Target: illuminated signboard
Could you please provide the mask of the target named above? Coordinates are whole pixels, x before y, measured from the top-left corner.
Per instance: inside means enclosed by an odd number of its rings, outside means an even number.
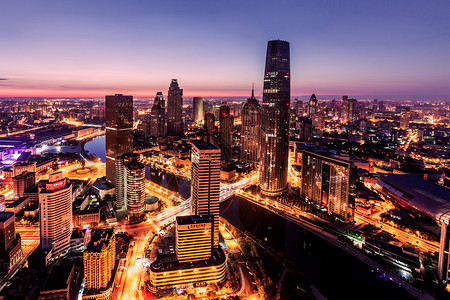
[[[64,187],[65,185],[65,180],[62,180],[51,184],[51,188],[52,190],[56,190]]]
[[[188,226],[188,229],[191,229],[202,228],[206,227],[206,223],[201,223],[203,224],[193,224]]]

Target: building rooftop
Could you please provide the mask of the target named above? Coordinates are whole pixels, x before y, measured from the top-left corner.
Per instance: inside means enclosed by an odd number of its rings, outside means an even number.
[[[0,222],[4,222],[8,220],[9,219],[14,216],[14,213],[12,212],[0,212]]]
[[[148,196],[146,197],[145,198],[145,203],[150,204],[151,204],[155,203],[159,201],[159,198],[155,196]]]
[[[179,225],[195,224],[204,223],[209,223],[213,220],[213,216],[209,215],[189,215],[187,216],[177,216],[176,219],[176,223]]]
[[[103,248],[104,246],[107,247],[110,241],[111,236],[115,233],[112,229],[98,229],[91,235],[91,239],[87,246],[87,251],[90,252],[100,252]]]
[[[226,259],[226,257],[222,249],[219,246],[219,249],[213,249],[211,257],[207,260],[192,262],[180,263],[177,259],[175,254],[164,254],[158,255],[156,260],[149,266],[153,272],[164,272],[178,270],[183,270],[196,268],[207,267],[209,266],[212,267],[223,264]]]
[[[105,177],[101,178],[99,178],[93,183],[93,187],[94,187],[99,190],[109,190],[113,188],[113,186],[107,182]]]
[[[220,148],[213,144],[208,142],[200,141],[193,141],[192,144],[193,145],[200,150],[216,150],[220,149]]]
[[[389,190],[394,194],[405,202],[413,209],[422,212],[435,219],[439,224],[443,221],[450,222],[450,189],[443,187],[410,174],[402,175],[392,174],[378,180],[379,185]]]
[[[28,199],[28,197],[19,197],[15,199],[14,202],[6,204],[7,209],[8,208],[15,207],[19,205],[24,201]]]

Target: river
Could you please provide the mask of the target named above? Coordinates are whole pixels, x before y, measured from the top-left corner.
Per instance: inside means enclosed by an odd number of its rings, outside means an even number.
[[[182,178],[178,178],[177,176],[156,170],[146,166],[145,175],[146,179],[150,180],[168,189],[179,193],[182,197],[186,199],[190,197],[190,182]],[[105,162],[105,135],[99,136],[85,143],[84,148],[87,151],[94,154],[101,159],[102,162]]]

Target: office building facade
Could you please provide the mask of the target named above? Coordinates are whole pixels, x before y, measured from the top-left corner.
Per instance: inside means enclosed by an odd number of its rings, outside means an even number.
[[[241,146],[240,161],[256,166],[259,162],[260,148],[260,106],[257,99],[254,96],[254,91],[252,88],[252,94],[250,98],[248,98],[242,109],[241,120]]]
[[[150,136],[154,138],[165,137],[165,101],[162,92],[158,92],[154,100],[154,103],[151,109],[150,120]]]
[[[24,172],[17,176],[13,177],[13,186],[14,196],[17,197],[23,197],[25,192],[27,192],[34,189],[36,185],[36,177],[34,172],[32,172],[24,171]]]
[[[58,172],[49,175],[49,181],[40,181],[39,194],[39,204],[40,234],[41,246],[43,249],[52,251],[51,257],[55,258],[66,253],[69,249],[73,225],[72,218],[72,185],[68,179],[62,177],[62,172]]]
[[[83,259],[85,283],[85,290],[94,290],[96,291],[106,289],[111,279],[115,265],[116,249],[116,240],[114,232],[112,229],[96,229],[91,235],[91,239],[87,246],[87,247],[83,254]]]
[[[116,94],[117,95],[106,96],[105,101],[106,138],[106,180],[113,185],[115,184],[116,172],[116,167],[115,165],[116,157],[128,152],[132,149],[133,145],[133,97]]]
[[[220,148],[210,143],[198,142],[193,142],[191,152],[191,215],[210,215],[214,217],[213,236],[213,247],[218,249],[219,235],[219,215],[220,193],[220,181],[221,153]]]
[[[189,216],[184,216],[176,217],[176,251],[178,262],[184,262],[206,260],[210,258],[213,244],[213,232],[214,216],[201,216],[191,215]]]
[[[268,42],[264,80],[263,98],[261,112],[261,144],[260,167],[260,189],[262,194],[269,196],[276,196],[284,193],[287,189],[287,181],[289,146],[289,118],[290,96],[290,60],[289,43],[285,41],[274,40]]]
[[[21,244],[21,240],[20,235],[16,235],[15,228],[15,217],[14,213],[10,212],[0,212],[0,270],[9,270],[15,266],[22,259],[23,255]]]
[[[117,157],[116,164],[116,186],[115,190],[116,200],[116,209],[126,209],[127,205],[126,196],[126,188],[127,184],[126,175],[126,170],[125,165],[132,163],[138,163],[140,160],[140,155],[136,153],[127,153]]]
[[[199,123],[203,120],[204,114],[204,99],[201,97],[193,97],[193,118],[194,122],[198,124]]]
[[[133,162],[125,165],[126,173],[126,200],[127,214],[129,219],[134,220],[132,219],[138,220],[142,217],[145,212],[145,167],[142,163],[138,162]]]
[[[334,158],[324,154],[307,151],[303,151],[302,156],[302,167],[301,190],[301,195],[318,207],[327,209],[329,213],[334,215],[343,222],[352,222],[354,218],[355,202],[355,170],[351,162],[344,160]]]
[[[234,118],[232,115],[228,114],[222,115],[221,113],[220,118],[220,146],[224,160],[232,160],[233,156],[233,138],[234,122]]]

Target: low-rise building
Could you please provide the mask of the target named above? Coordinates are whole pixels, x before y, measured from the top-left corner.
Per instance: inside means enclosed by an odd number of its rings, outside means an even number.
[[[20,214],[27,206],[29,202],[27,197],[19,197],[14,200],[14,202],[7,204],[6,205],[5,211],[8,212],[12,212],[16,215]]]
[[[0,268],[6,270],[13,268],[22,258],[23,256],[21,245],[21,240],[20,235],[15,233],[15,217],[14,213],[10,212],[0,212],[0,261],[1,259]]]
[[[91,208],[93,209],[88,209],[75,212],[74,211],[73,218],[73,226],[76,227],[82,227],[86,225],[89,225],[93,223],[97,223],[97,225],[100,221],[100,210],[97,208]]]
[[[54,266],[51,271],[48,277],[40,291],[39,300],[63,300],[70,299],[70,291],[72,283],[72,280],[75,274],[75,269],[74,265],[62,265],[58,266]]]

